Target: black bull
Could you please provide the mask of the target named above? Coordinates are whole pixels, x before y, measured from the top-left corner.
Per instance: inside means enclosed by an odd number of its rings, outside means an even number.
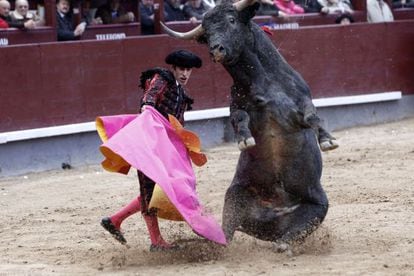
[[[323,221],[328,209],[328,200],[320,182],[322,170],[322,159],[317,137],[318,131],[324,131],[320,127],[315,108],[312,103],[309,88],[300,75],[287,63],[261,28],[251,21],[258,4],[246,3],[244,0],[235,4],[223,3],[217,6],[205,15],[201,26],[187,33],[177,33],[165,28],[170,35],[184,39],[195,39],[208,45],[212,59],[222,64],[232,77],[234,82],[231,92],[230,118],[242,151],[240,155],[235,176],[226,193],[223,214],[223,228],[229,242],[237,229],[262,240],[287,242],[303,238],[310,233]]]

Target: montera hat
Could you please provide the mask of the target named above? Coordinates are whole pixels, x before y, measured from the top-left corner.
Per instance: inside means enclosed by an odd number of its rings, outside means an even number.
[[[168,64],[173,65],[180,67],[187,68],[194,68],[192,67],[200,68],[202,65],[202,60],[196,55],[189,51],[185,50],[178,50],[171,53],[165,58],[165,62]]]

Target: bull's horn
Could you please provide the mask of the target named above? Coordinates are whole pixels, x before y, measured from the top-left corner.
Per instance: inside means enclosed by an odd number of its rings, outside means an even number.
[[[245,8],[251,5],[257,1],[255,0],[240,0],[240,1],[233,3],[233,6],[237,11],[241,11]]]
[[[163,29],[167,34],[173,37],[185,40],[190,40],[198,38],[198,37],[204,33],[204,28],[203,30],[202,25],[199,25],[190,31],[183,33],[174,31],[169,28],[162,22],[160,22]]]

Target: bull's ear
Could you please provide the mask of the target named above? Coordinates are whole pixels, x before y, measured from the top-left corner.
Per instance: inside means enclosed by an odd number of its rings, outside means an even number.
[[[206,34],[201,34],[203,35],[198,36],[196,40],[197,40],[198,43],[203,44],[207,44],[207,39],[205,35]]]
[[[245,8],[241,11],[239,13],[240,19],[242,23],[246,23],[250,21],[256,14],[256,12],[258,9],[260,5],[258,2],[257,2],[252,5]]]

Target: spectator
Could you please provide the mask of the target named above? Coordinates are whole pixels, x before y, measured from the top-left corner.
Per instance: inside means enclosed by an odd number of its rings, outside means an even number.
[[[204,5],[203,0],[188,0],[183,9],[184,14],[187,20],[191,20],[189,21],[194,24],[195,23],[199,20],[203,20],[202,19],[204,15],[209,9],[205,6]]]
[[[56,5],[57,11],[57,28],[58,41],[63,41],[74,40],[79,39],[84,32],[87,26],[87,22],[83,21],[74,28],[72,14],[70,10],[70,4],[69,0],[58,0]]]
[[[298,0],[294,2],[304,8],[306,14],[307,13],[320,13],[322,9],[322,7],[318,0]]]
[[[303,8],[295,3],[293,0],[274,0],[274,2],[278,9],[283,12],[289,15],[299,14],[303,14],[305,12]]]
[[[348,25],[354,22],[354,19],[351,14],[347,13],[344,13],[340,15],[335,19],[335,23],[337,24],[344,25]]]
[[[275,4],[272,0],[261,0],[259,1],[260,5],[259,8],[256,13],[258,15],[277,16],[275,17],[279,16],[283,17],[287,15],[286,14],[278,9]]]
[[[12,20],[10,13],[10,3],[6,0],[0,0],[0,28],[12,28],[27,29],[31,29],[35,28],[35,24],[33,20],[30,19],[25,22],[15,21]]]
[[[389,22],[394,20],[394,18],[390,8],[386,2],[382,0],[367,0],[367,21],[371,23],[384,22]]]
[[[106,4],[107,0],[90,0],[83,2],[84,9],[83,7],[83,9],[85,12],[84,16],[89,24],[103,24],[101,18],[97,18],[96,20],[95,16],[98,8],[99,7]]]
[[[134,13],[129,11],[129,12],[125,10],[124,6],[122,6],[120,0],[108,0],[105,5],[100,6],[97,10],[95,16],[95,20],[96,18],[98,23],[101,20],[103,24],[129,23],[134,22],[135,18],[135,17]]]
[[[325,14],[345,13],[353,13],[353,10],[351,4],[348,0],[318,0],[319,3],[322,7],[321,12]]]
[[[152,0],[141,0],[141,2],[139,3],[141,27],[141,34],[146,35],[153,34],[155,33],[154,28],[154,1]]]
[[[9,14],[10,8],[10,4],[8,1],[4,0],[0,0],[0,29],[5,29],[9,28],[8,22],[7,21],[7,17]]]
[[[16,0],[15,5],[15,10],[9,14],[13,22],[26,22],[30,20],[34,20],[35,27],[44,25],[44,20],[41,20],[38,16],[31,12],[29,12],[29,4],[27,0]]]
[[[183,21],[185,20],[185,16],[183,11],[181,7],[180,0],[164,0],[165,22],[166,21]]]
[[[393,0],[392,5],[392,7],[396,9],[401,8],[414,8],[414,0]]]

